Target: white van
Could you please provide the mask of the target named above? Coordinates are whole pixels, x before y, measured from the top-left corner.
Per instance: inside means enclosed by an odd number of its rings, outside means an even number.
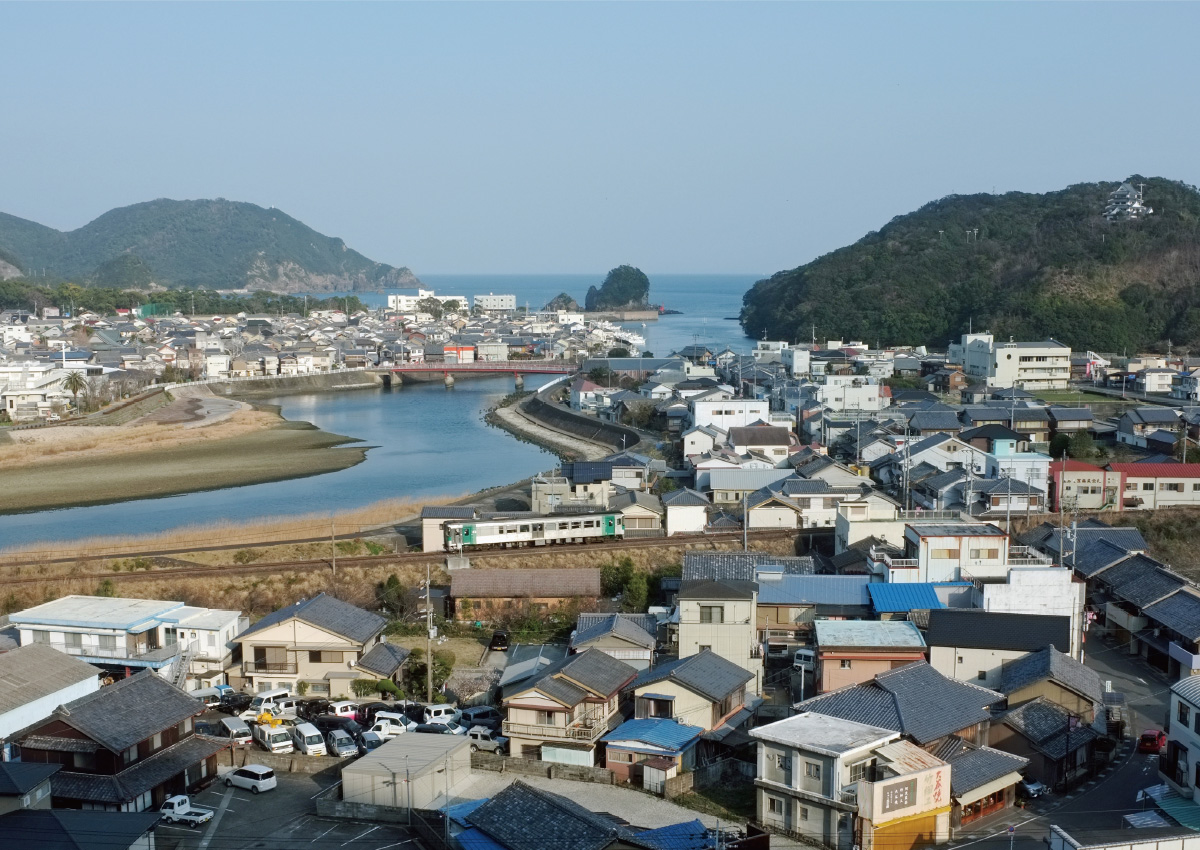
[[[253,729],[253,737],[267,752],[278,753],[290,753],[294,751],[292,737],[288,730],[282,727],[263,724],[256,724]]]
[[[326,747],[324,739],[316,727],[309,723],[301,723],[292,727],[290,731],[295,750],[305,755],[314,756],[326,756]]]
[[[432,724],[443,725],[456,722],[460,720],[462,715],[460,710],[450,705],[441,704],[427,706],[425,710],[425,724]]]
[[[811,648],[803,647],[796,650],[793,663],[793,668],[807,672],[815,672],[816,660],[815,650]]]
[[[277,704],[287,700],[291,701],[293,715],[295,711],[296,701],[290,699],[290,692],[286,689],[277,689],[260,692],[254,696],[249,706],[237,716],[245,720],[254,719],[264,711],[270,711],[274,714],[287,712],[277,711]]]
[[[331,703],[326,713],[337,716],[355,719],[359,705],[353,701],[343,700]]]
[[[237,717],[226,717],[221,719],[217,725],[218,733],[223,737],[227,738],[235,745],[243,745],[251,743],[252,737],[251,730],[244,720]]]

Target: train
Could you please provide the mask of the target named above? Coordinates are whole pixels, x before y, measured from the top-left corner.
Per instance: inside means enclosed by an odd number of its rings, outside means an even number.
[[[622,539],[625,533],[624,518],[619,512],[539,517],[516,517],[448,522],[443,525],[445,551],[452,552],[490,548],[505,548],[573,543],[583,543]]]

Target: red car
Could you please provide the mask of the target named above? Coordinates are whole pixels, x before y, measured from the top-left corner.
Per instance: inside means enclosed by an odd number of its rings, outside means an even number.
[[[1138,752],[1155,753],[1160,753],[1167,743],[1167,737],[1166,733],[1160,730],[1151,729],[1143,732],[1140,737],[1137,746]]]

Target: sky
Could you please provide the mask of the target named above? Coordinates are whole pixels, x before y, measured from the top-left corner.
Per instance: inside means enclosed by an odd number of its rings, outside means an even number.
[[[628,262],[650,273],[774,273],[834,250],[931,200],[950,194],[1054,190],[1077,182],[1116,181],[1134,173],[1200,183],[1197,157],[1200,3],[1062,3],[279,3],[5,3],[0,8],[5,56],[0,92],[0,210],[69,231],[118,206],[159,198],[225,198],[276,207],[376,260],[426,273],[592,273]]]

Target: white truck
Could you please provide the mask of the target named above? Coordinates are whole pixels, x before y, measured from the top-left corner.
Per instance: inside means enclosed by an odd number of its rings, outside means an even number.
[[[166,799],[160,808],[162,819],[168,824],[177,822],[184,823],[193,829],[214,818],[214,810],[192,805],[187,795],[177,795]]]
[[[510,739],[504,736],[494,734],[489,728],[482,726],[475,726],[468,731],[467,736],[470,741],[471,752],[482,750],[492,752],[498,755],[505,753]]]
[[[288,729],[280,725],[274,725],[270,723],[260,723],[254,725],[252,729],[253,739],[268,752],[285,754],[294,752],[294,744]]]

